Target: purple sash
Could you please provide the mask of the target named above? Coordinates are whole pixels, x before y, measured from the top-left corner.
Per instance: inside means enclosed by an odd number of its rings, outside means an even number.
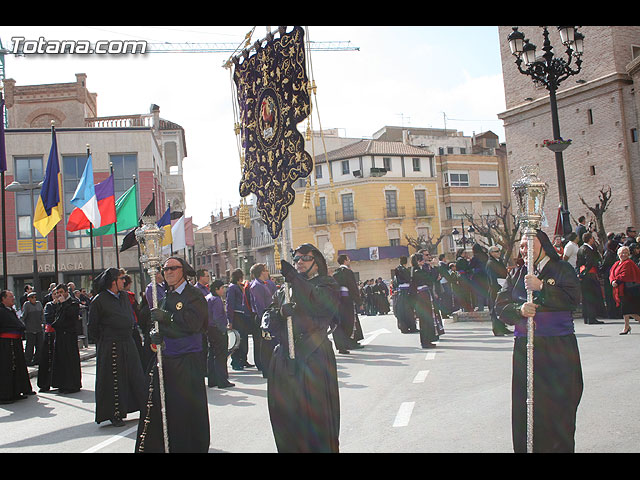
[[[168,356],[176,356],[188,353],[196,353],[202,351],[202,333],[197,333],[186,337],[174,338],[164,337],[165,347],[162,353]]]
[[[534,330],[534,336],[562,336],[574,333],[574,327],[573,318],[571,312],[565,311],[560,312],[537,312],[534,318],[535,325]],[[517,337],[527,337],[527,323],[526,319],[515,325],[514,335]]]

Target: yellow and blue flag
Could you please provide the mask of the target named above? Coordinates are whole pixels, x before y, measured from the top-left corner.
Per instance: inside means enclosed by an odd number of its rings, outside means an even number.
[[[156,222],[157,226],[164,230],[164,235],[163,239],[162,246],[171,245],[173,242],[171,227],[172,227],[171,223],[171,219],[170,206],[160,219]]]
[[[38,198],[33,221],[34,226],[40,233],[45,238],[63,217],[62,186],[62,178],[59,166],[59,161],[57,144],[55,132],[52,132],[52,143],[42,187]]]

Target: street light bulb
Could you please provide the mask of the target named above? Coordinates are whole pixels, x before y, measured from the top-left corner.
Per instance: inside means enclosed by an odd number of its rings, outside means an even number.
[[[524,34],[518,31],[518,27],[512,27],[513,31],[508,37],[508,40],[512,55],[520,55],[523,50],[524,38]]]
[[[584,36],[581,32],[576,32],[575,31],[573,48],[576,54],[581,55],[583,52],[584,40]]]
[[[24,191],[24,187],[17,181],[13,181],[13,182],[5,187],[5,190],[9,192],[19,192]]]
[[[525,43],[523,47],[523,52],[524,60],[527,65],[534,63],[536,60],[536,46],[528,41],[529,40],[525,40]]]
[[[559,34],[560,32],[561,42],[565,45],[569,45],[573,43],[575,39],[575,26],[558,26]]]

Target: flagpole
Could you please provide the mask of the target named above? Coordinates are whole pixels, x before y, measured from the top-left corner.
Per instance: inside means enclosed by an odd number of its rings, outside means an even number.
[[[145,272],[143,268],[140,259],[141,255],[140,246],[137,242],[138,258],[138,262],[140,270],[140,274],[141,286],[145,286],[147,285]],[[136,218],[140,219],[140,216],[138,200],[138,190],[136,186]],[[137,186],[137,179],[135,174],[133,174],[133,184]],[[139,220],[139,225],[140,224],[143,223]]]
[[[0,173],[2,208],[2,243],[3,265],[3,274],[4,290],[8,289],[8,275],[7,258],[6,235],[6,216],[5,209],[6,205],[5,194],[5,172],[4,168],[6,168],[5,134],[4,125],[5,120],[4,111],[4,102],[2,90],[3,85],[0,85],[0,120],[2,124],[0,128],[2,128],[2,137],[0,141],[2,141],[0,155],[3,162]]]
[[[173,256],[173,235],[172,237],[172,241],[170,245],[171,256]],[[169,216],[169,229],[171,230],[172,225],[171,224],[171,212]],[[170,201],[167,202],[169,211],[170,213],[171,211],[170,206]]]
[[[117,219],[116,217],[116,221],[114,223],[114,230],[115,230],[114,234],[115,248],[117,267],[119,270],[120,266],[119,255],[118,238]],[[113,163],[109,161],[110,167],[110,172],[112,176],[113,174]]]
[[[5,206],[6,202],[5,197],[5,172],[3,171],[0,173],[1,177],[1,185],[2,191],[1,195],[2,199],[2,242],[3,264],[3,274],[4,290],[8,289],[8,280],[7,276],[8,274],[7,259],[6,236],[6,221]]]
[[[90,234],[90,244],[91,266],[91,281],[95,280],[95,272],[94,249],[93,225],[89,220],[90,226],[89,230]],[[87,160],[90,155],[90,146],[91,145],[87,144]]]
[[[59,282],[58,277],[59,273],[58,256],[58,247],[57,224],[53,228],[54,238],[54,267],[55,283],[58,284]],[[55,136],[55,121],[51,119],[51,123],[52,143]]]

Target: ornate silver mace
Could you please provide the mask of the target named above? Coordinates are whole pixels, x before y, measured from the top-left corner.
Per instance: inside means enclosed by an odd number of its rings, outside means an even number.
[[[528,273],[532,273],[534,269],[533,246],[536,230],[540,228],[543,216],[543,210],[547,189],[547,184],[541,181],[538,176],[538,167],[534,165],[521,166],[523,176],[511,186],[516,199],[518,208],[517,217],[527,239],[527,253],[526,264]],[[533,317],[527,317],[527,401],[527,453],[533,453],[533,373],[534,325]],[[533,291],[527,289],[527,302],[533,302]]]
[[[150,276],[152,288],[152,308],[158,308],[158,298],[156,286],[156,273],[160,271],[162,260],[162,255],[161,253],[164,230],[157,226],[154,217],[142,216],[143,225],[136,229],[136,237],[141,249],[140,261]],[[169,453],[168,432],[167,427],[165,395],[162,360],[162,349],[161,345],[157,345],[157,354],[161,409],[163,433],[164,445],[165,453]],[[155,325],[156,330],[160,329],[156,320]]]

